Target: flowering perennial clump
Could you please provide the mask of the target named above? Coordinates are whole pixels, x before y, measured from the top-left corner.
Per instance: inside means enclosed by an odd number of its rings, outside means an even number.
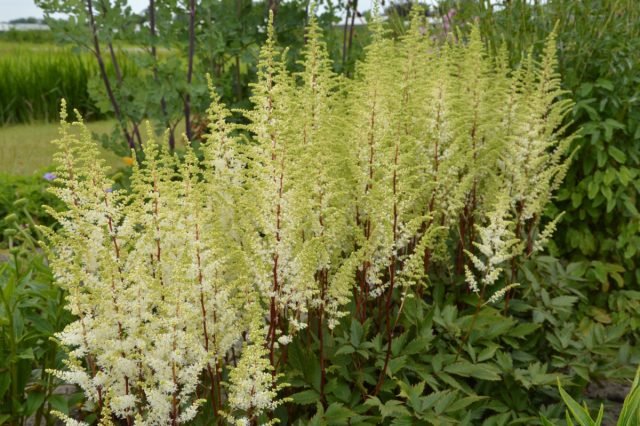
[[[386,339],[390,352],[393,329],[390,308],[393,294],[424,287],[433,268],[452,266],[484,303],[496,303],[517,285],[504,273],[514,258],[538,250],[553,228],[540,232],[541,212],[565,173],[568,139],[558,127],[571,104],[560,97],[553,35],[541,63],[530,58],[515,72],[505,66],[505,57],[489,58],[476,29],[468,43],[435,44],[424,32],[418,13],[414,15],[410,31],[398,42],[386,37],[379,18],[373,22],[373,40],[355,78],[347,81],[334,74],[317,22],[311,18],[300,72],[289,73],[271,30],[261,53],[257,81],[253,87],[253,109],[243,112],[248,125],[234,125],[212,89],[208,136],[198,151],[188,146],[180,157],[164,148],[149,129],[148,141],[132,163],[131,191],[116,190],[81,119],[69,125],[63,108],[54,192],[66,203],[66,210],[50,212],[61,223],[58,231],[48,231],[48,248],[57,282],[68,291],[68,307],[78,319],[57,336],[70,350],[66,369],[53,374],[80,387],[100,409],[107,424],[113,416],[140,425],[186,424],[208,403],[214,415],[236,424],[274,423],[273,410],[284,402],[280,372],[286,345],[308,326],[317,330],[320,340],[349,312],[364,322],[375,298],[387,306]],[[375,393],[386,375],[384,364]],[[320,364],[325,367],[321,343]]]

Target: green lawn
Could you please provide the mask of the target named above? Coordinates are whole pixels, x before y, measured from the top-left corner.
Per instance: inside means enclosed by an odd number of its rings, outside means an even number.
[[[58,136],[58,123],[47,124],[37,123],[33,124],[16,125],[0,127],[0,173],[27,175],[39,172],[46,168],[51,166],[55,148],[50,142]],[[113,121],[101,121],[87,124],[90,130],[98,133],[110,132],[114,123]],[[121,165],[120,160],[113,154],[105,151],[104,155],[110,164]]]

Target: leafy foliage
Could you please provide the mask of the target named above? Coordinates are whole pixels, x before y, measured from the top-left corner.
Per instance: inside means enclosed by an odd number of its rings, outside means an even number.
[[[12,234],[20,232],[20,239],[24,240],[23,232],[27,233],[27,243],[36,236],[35,225],[55,226],[54,222],[44,209],[44,205],[58,206],[60,201],[46,190],[50,183],[41,176],[33,176],[29,177],[0,174],[0,221],[0,241],[5,247],[8,243],[7,237],[3,232],[8,231]]]
[[[603,424],[604,412],[604,406],[601,405],[596,418],[592,418],[591,414],[586,406],[582,406],[567,393],[564,390],[558,381],[558,387],[563,400],[567,406],[566,419],[568,425],[591,426],[600,426]],[[640,377],[640,368],[637,372],[629,393],[625,399],[622,409],[619,415],[617,425],[622,426],[637,424],[640,420],[640,389],[639,385]],[[542,415],[543,426],[549,426],[554,425]]]
[[[20,246],[12,246],[11,257],[0,262],[0,424],[21,425],[30,417],[38,424],[54,424],[56,419],[52,414],[54,410],[68,414],[84,400],[83,394],[74,391],[63,393],[59,387],[62,383],[48,374],[47,370],[62,368],[64,352],[53,338],[54,334],[60,331],[72,320],[72,316],[64,309],[64,292],[53,284],[53,278],[42,255],[31,254],[26,258]],[[8,236],[11,246],[13,237]]]

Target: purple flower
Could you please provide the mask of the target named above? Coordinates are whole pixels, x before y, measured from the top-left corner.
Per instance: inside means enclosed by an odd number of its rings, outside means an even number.
[[[43,175],[43,178],[48,181],[52,181],[57,178],[57,176],[56,174],[51,172],[48,172]]]
[[[113,192],[113,188],[109,187],[110,188],[106,188],[103,190],[107,193],[109,193]]]

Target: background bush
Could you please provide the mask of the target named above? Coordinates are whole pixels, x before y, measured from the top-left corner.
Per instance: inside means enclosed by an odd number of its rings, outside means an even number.
[[[44,210],[43,205],[60,206],[60,201],[46,190],[50,184],[42,175],[22,176],[17,176],[0,173],[0,246],[6,246],[7,240],[3,233],[5,229],[12,229],[17,222],[21,226],[28,226],[27,230],[32,230],[32,224],[48,226],[54,226],[55,220]],[[14,218],[8,217],[12,213]]]
[[[478,18],[486,41],[497,50],[503,44],[507,47],[512,65],[520,63],[523,53],[529,50],[541,51],[543,37],[557,25],[559,45],[559,68],[567,95],[576,101],[573,113],[568,119],[570,130],[579,134],[574,143],[575,153],[571,167],[551,212],[552,216],[561,211],[566,212],[555,238],[557,255],[587,262],[585,273],[600,284],[599,290],[606,294],[612,287],[637,289],[640,278],[639,252],[640,248],[640,179],[640,50],[640,7],[635,0],[550,0],[544,3],[521,0],[505,1],[500,9],[483,1],[472,1],[442,2],[442,9],[458,7],[456,21],[463,30],[465,22]]]
[[[62,368],[65,357],[64,351],[53,339],[55,333],[60,331],[72,320],[72,316],[64,307],[64,292],[53,284],[53,277],[44,257],[31,252],[27,254],[14,253],[11,259],[0,263],[0,424],[17,425],[26,424],[29,417],[35,425],[53,425],[56,420],[50,411],[55,410],[66,413],[78,408],[84,400],[82,394],[58,388],[62,383],[47,373],[47,369]]]

